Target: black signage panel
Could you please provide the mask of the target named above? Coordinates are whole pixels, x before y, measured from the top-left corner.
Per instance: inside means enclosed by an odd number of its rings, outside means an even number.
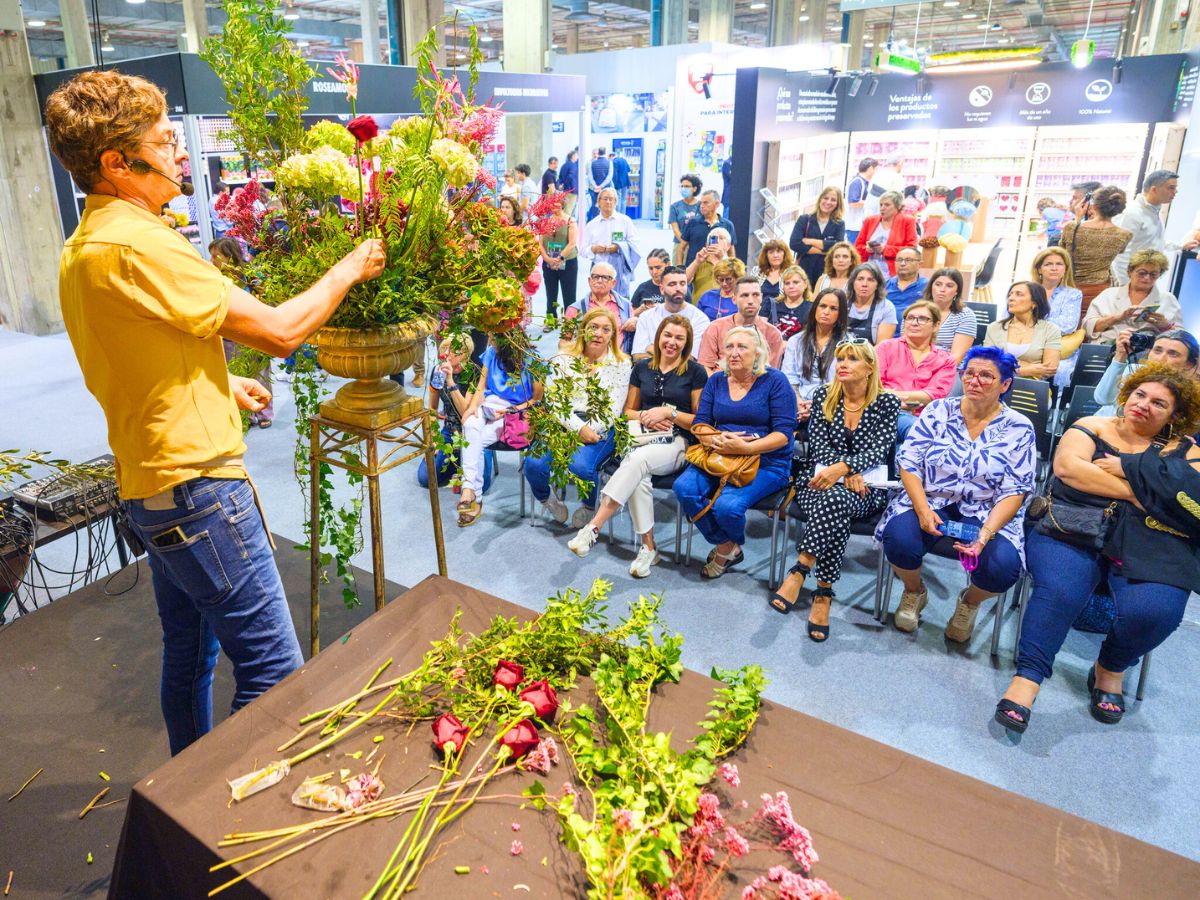
[[[115,69],[124,74],[144,78],[154,83],[166,94],[169,115],[187,114],[185,82],[181,64],[181,53],[172,53],[123,61],[92,67],[104,71]],[[35,86],[40,109],[44,111],[46,100],[55,89],[86,69],[68,69],[34,75]]]

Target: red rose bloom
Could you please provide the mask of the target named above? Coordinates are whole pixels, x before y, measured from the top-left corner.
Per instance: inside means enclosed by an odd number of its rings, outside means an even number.
[[[524,679],[524,671],[521,665],[500,659],[493,674],[493,684],[501,686],[511,691],[516,689]]]
[[[368,115],[361,115],[351,120],[347,125],[347,129],[356,139],[360,143],[364,143],[376,137],[379,133],[379,128],[373,117]]]
[[[522,690],[519,696],[521,700],[529,702],[534,708],[536,716],[541,719],[547,721],[555,714],[559,705],[555,691],[545,678],[531,683]]]
[[[526,719],[518,723],[501,737],[500,743],[510,749],[512,759],[516,760],[521,758],[536,747],[539,741],[537,728],[530,720]]]
[[[442,754],[457,752],[463,748],[469,735],[469,729],[452,714],[444,714],[436,719],[432,724],[435,745]]]

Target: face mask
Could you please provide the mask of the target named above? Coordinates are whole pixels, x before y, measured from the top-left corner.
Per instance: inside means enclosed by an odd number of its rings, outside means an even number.
[[[679,190],[680,197],[684,199],[688,199],[692,197],[694,193],[693,189],[685,187],[681,187]]]

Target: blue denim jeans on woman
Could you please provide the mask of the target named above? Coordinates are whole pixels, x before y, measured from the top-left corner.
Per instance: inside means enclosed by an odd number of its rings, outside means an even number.
[[[615,434],[614,429],[610,429],[596,444],[581,444],[570,461],[569,471],[591,485],[589,490],[581,493],[580,498],[583,505],[593,509],[596,504],[596,494],[600,468],[613,455]],[[537,500],[544,502],[549,498],[551,486],[550,475],[550,454],[540,457],[527,459],[525,463],[525,474],[532,492]]]
[[[1016,674],[1038,683],[1051,676],[1054,659],[1070,631],[1072,624],[1089,601],[1104,569],[1108,569],[1108,581],[1116,607],[1114,622],[1100,649],[1098,660],[1101,667],[1112,672],[1124,672],[1164,641],[1181,623],[1189,597],[1188,590],[1163,584],[1128,580],[1095,551],[1085,550],[1033,531],[1029,534],[1026,547],[1027,564],[1034,581],[1022,627]]]
[[[710,544],[716,546],[730,541],[740,546],[744,544],[747,512],[756,504],[785,487],[790,476],[790,460],[772,465],[770,460],[764,460],[753,480],[741,488],[727,483],[708,512],[695,522],[696,527]],[[720,480],[690,464],[677,477],[673,488],[684,515],[690,518],[704,508],[717,489]]]
[[[921,529],[918,517],[913,510],[908,510],[889,521],[882,535],[883,551],[888,562],[902,570],[911,571],[919,569],[926,554],[930,552],[943,537],[929,534]],[[988,542],[979,557],[977,568],[971,573],[970,582],[988,593],[999,594],[1008,590],[1016,583],[1022,571],[1021,558],[1016,548],[1003,535],[997,535]],[[958,514],[957,507],[951,506],[938,512],[943,520],[953,519],[977,526],[983,525],[981,520]]]
[[[163,635],[161,703],[173,756],[212,729],[212,681],[219,648],[223,650],[233,663],[236,689],[231,711],[236,711],[301,666],[303,659],[268,537],[249,482],[242,480],[199,478],[174,487],[174,509],[147,509],[144,500],[126,501],[124,505],[147,550]],[[157,541],[176,541],[157,547]]]

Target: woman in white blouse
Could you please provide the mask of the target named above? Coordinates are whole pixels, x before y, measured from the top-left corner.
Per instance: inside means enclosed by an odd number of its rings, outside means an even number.
[[[574,529],[582,528],[595,515],[596,491],[599,471],[613,454],[616,420],[622,414],[630,380],[631,361],[620,349],[619,323],[609,310],[597,307],[590,310],[580,320],[573,345],[563,353],[553,358],[554,369],[545,391],[545,401],[551,409],[559,407],[567,399],[571,411],[563,423],[578,435],[580,443],[569,465],[569,472],[587,484],[586,490],[581,489],[581,506],[576,510],[572,522]],[[567,507],[551,490],[550,453],[540,457],[530,457],[525,463],[525,474],[535,498],[541,501],[546,512],[559,524],[565,524],[568,518]],[[595,376],[608,402],[604,410],[589,409],[588,386],[589,376]]]
[[[1114,343],[1120,332],[1126,328],[1148,328],[1161,332],[1182,323],[1182,310],[1173,294],[1158,288],[1157,282],[1170,265],[1167,257],[1159,251],[1149,249],[1136,252],[1129,259],[1128,267],[1129,282],[1123,286],[1106,288],[1093,300],[1083,321],[1089,342]]]

